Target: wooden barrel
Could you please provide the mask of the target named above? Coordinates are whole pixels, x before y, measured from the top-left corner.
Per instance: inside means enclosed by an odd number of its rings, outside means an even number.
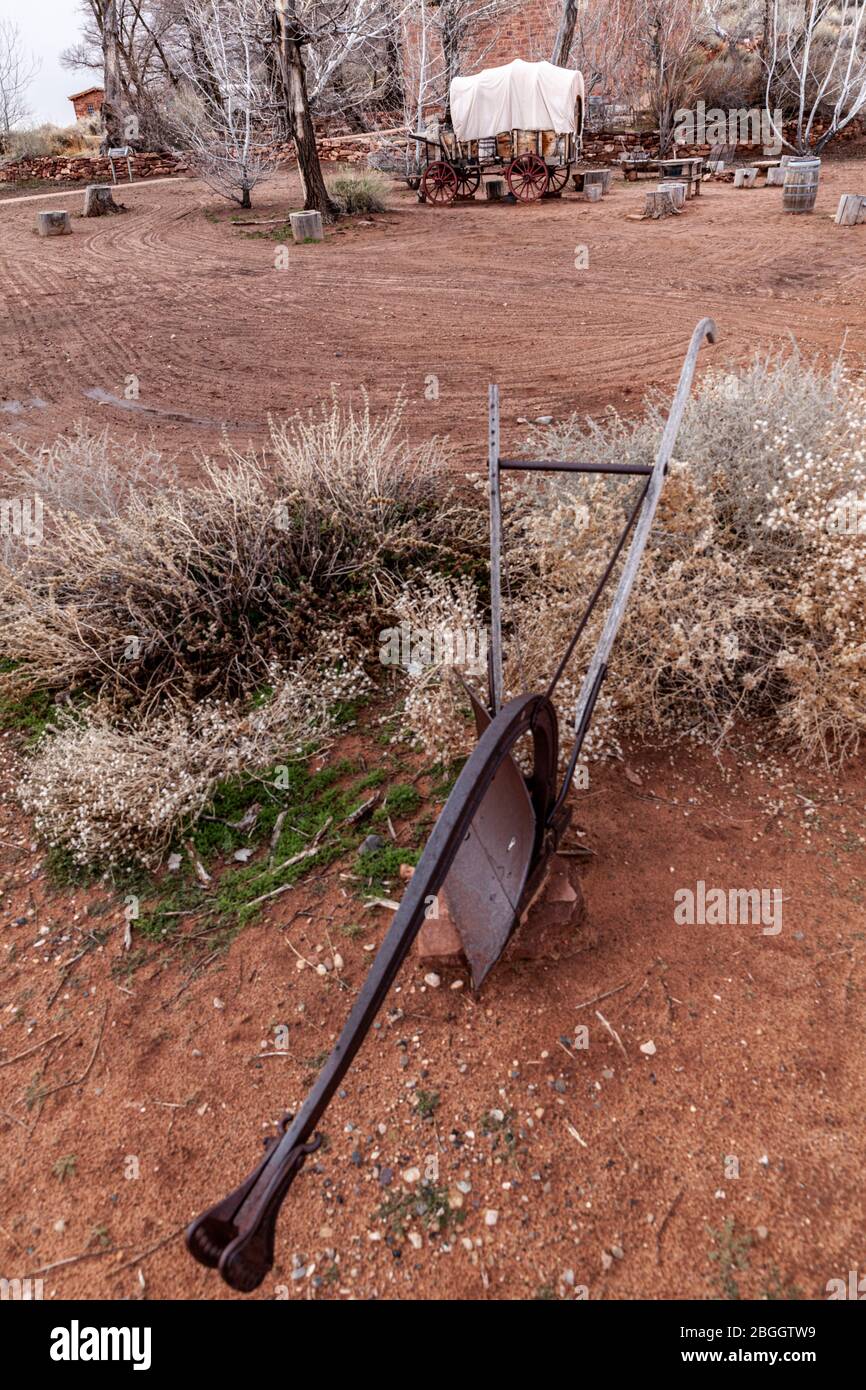
[[[819,181],[821,160],[816,157],[805,157],[791,160],[785,167],[785,179],[783,189],[783,211],[791,213],[810,213],[814,211]]]

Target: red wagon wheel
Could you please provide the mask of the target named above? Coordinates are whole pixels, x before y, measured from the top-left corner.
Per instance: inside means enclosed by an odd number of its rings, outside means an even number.
[[[441,206],[453,203],[458,193],[458,177],[453,167],[445,161],[433,161],[428,165],[423,174],[421,188],[427,199],[434,205]]]
[[[513,160],[508,168],[506,176],[510,191],[518,201],[528,202],[535,201],[543,195],[548,185],[548,169],[541,157],[533,153],[524,153]]]
[[[458,195],[462,198],[472,198],[480,185],[480,170],[476,168],[456,170],[458,182]]]
[[[557,196],[566,185],[568,181],[570,166],[561,166],[557,167],[550,167],[548,171],[548,185],[546,190],[544,196]]]

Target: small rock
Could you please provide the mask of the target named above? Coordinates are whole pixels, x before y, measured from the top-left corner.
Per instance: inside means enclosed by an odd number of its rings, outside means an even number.
[[[381,849],[384,843],[382,837],[374,833],[370,833],[361,844],[358,851],[358,857],[373,853]]]
[[[420,1168],[412,1167],[407,1169],[402,1173],[402,1177],[405,1182],[410,1185],[418,1182],[421,1176]]]
[[[410,1232],[408,1235],[408,1240],[415,1250],[419,1250],[422,1248],[423,1242],[422,1236],[416,1232]]]
[[[431,988],[438,988],[441,983],[441,977],[434,972],[430,972],[424,976],[424,982]]]
[[[611,1251],[610,1252],[615,1259],[620,1260],[624,1258],[624,1252],[621,1246],[616,1245],[611,1247]]]
[[[651,1040],[650,1040],[640,1045],[640,1051],[646,1055],[650,1056],[655,1055],[656,1051],[657,1051],[655,1043]]]
[[[535,422],[534,423],[542,425],[550,425],[553,421],[553,416],[549,415],[544,415],[535,418]]]
[[[253,852],[252,848],[246,847],[236,850],[233,856],[234,860],[245,864],[252,856]]]
[[[756,1228],[756,1233],[759,1239],[762,1241],[767,1240],[769,1232],[767,1227],[763,1225],[758,1225]]]
[[[487,1209],[485,1212],[485,1225],[492,1228],[498,1223],[498,1211],[491,1209]]]
[[[219,997],[214,997],[213,1002],[213,1007],[217,1010],[221,1011],[225,1009],[225,1004]]]
[[[602,1251],[601,1262],[603,1270],[607,1271],[612,1267],[613,1261],[613,1256],[606,1251]]]
[[[182,856],[176,852],[170,855],[167,862],[167,869],[171,872],[176,872],[180,869],[182,861]]]
[[[389,1167],[384,1167],[380,1170],[378,1180],[381,1186],[386,1187],[390,1186],[393,1180],[393,1169]]]

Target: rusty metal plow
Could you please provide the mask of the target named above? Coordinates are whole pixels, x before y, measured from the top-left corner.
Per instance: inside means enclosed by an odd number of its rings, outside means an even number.
[[[297,1116],[285,1116],[280,1135],[267,1141],[264,1158],[241,1185],[191,1223],[186,1232],[187,1247],[196,1260],[217,1269],[230,1287],[248,1293],[259,1285],[273,1264],[276,1221],[284,1198],[307,1157],[322,1141],[315,1128],[364,1040],[424,920],[428,900],[443,891],[477,990],[503,951],[568,823],[567,795],[615,640],[647,541],[704,338],[715,342],[715,324],[706,317],[695,327],[654,465],[599,465],[591,463],[515,461],[499,456],[499,388],[490,386],[488,451],[491,541],[491,631],[489,673],[489,712],[473,697],[479,737],[441,813],[342,1032]],[[500,481],[503,470],[641,476],[643,484],[608,563],[545,693],[522,694],[503,705]],[[564,779],[557,785],[559,735],[552,695],[631,535],[631,542],[601,635],[582,684],[576,708],[572,746]],[[531,773],[521,774],[511,751],[524,738],[531,740]]]

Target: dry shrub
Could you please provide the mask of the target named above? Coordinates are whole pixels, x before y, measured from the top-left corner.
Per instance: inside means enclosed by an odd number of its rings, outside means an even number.
[[[273,695],[252,709],[235,703],[203,702],[189,710],[169,709],[142,724],[118,722],[114,711],[99,705],[81,717],[61,713],[55,729],[44,739],[29,764],[20,789],[21,804],[33,815],[36,829],[47,845],[63,847],[78,864],[101,868],[138,863],[155,869],[170,845],[191,828],[210,801],[219,782],[241,772],[267,768],[280,760],[301,756],[310,743],[328,733],[336,706],[364,694],[370,683],[357,659],[334,666],[320,659],[287,672],[272,671]],[[335,633],[321,645],[339,649],[343,638]]]
[[[795,350],[785,356],[759,359],[741,371],[706,374],[688,407],[645,557],[614,651],[586,746],[589,757],[619,753],[622,733],[687,735],[721,746],[738,717],[762,718],[800,754],[833,764],[854,753],[866,728],[866,392],[837,365],[828,370],[805,362]],[[545,687],[625,522],[636,485],[597,476],[552,476],[546,481],[509,482],[505,498],[506,553],[514,596],[506,642],[506,693]],[[526,452],[536,458],[583,457],[612,462],[652,462],[658,445],[665,412],[657,399],[636,423],[611,414],[600,421],[573,419],[531,433]],[[606,610],[602,601],[556,691],[563,728],[571,726],[582,677]],[[414,690],[407,706],[419,732],[434,749],[443,742],[430,720],[417,719]],[[841,515],[849,519],[847,530],[833,521]]]
[[[345,215],[377,212],[387,211],[390,188],[388,181],[380,172],[372,168],[365,171],[342,173],[328,181],[328,191]]]
[[[473,740],[465,682],[476,688],[485,674],[487,629],[480,613],[476,585],[466,576],[454,579],[431,571],[419,576],[417,582],[381,585],[384,606],[406,632],[409,661],[403,669],[410,682],[404,705],[405,722],[426,749],[446,762],[469,753]]]
[[[105,445],[79,432],[55,445],[50,467],[30,457],[19,463],[30,488],[48,474],[45,539],[41,545],[18,548],[17,562],[0,567],[0,655],[12,668],[0,677],[0,686],[16,694],[36,689],[82,691],[145,714],[166,699],[234,698],[261,683],[272,660],[293,661],[318,634],[324,610],[330,623],[371,617],[371,583],[381,573],[411,569],[420,560],[471,544],[479,522],[451,498],[440,477],[448,454],[438,439],[413,449],[402,436],[403,401],[377,420],[366,402],[359,412],[334,400],[317,416],[272,424],[270,442],[261,457],[227,449],[224,462],[205,462],[200,482],[183,489],[170,479],[158,490],[144,480],[112,484]],[[94,455],[101,461],[93,498],[80,492]],[[147,452],[147,479],[160,460]]]
[[[133,494],[149,493],[177,485],[177,476],[173,463],[164,459],[154,442],[126,441],[122,443],[113,439],[107,429],[94,433],[79,421],[68,433],[43,446],[33,446],[22,440],[6,437],[0,443],[6,491],[41,497],[48,517],[70,513],[97,521],[113,518],[123,511]]]
[[[66,128],[47,123],[29,129],[4,132],[0,138],[0,150],[9,162],[55,156],[70,156],[97,153],[100,142],[99,117],[81,119]]]

